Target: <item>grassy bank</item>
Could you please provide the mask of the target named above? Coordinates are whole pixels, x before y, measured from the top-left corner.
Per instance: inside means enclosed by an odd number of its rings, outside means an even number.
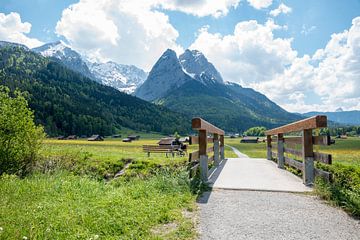
[[[3,229],[0,233],[0,239],[23,239],[24,235],[28,239],[176,239],[189,239],[195,236],[194,225],[189,217],[194,212],[194,197],[191,193],[186,174],[182,172],[176,173],[160,173],[146,179],[135,178],[129,181],[117,180],[107,184],[84,176],[76,176],[67,172],[58,172],[54,174],[38,174],[22,179],[11,176],[1,176],[0,184],[0,225]]]
[[[335,205],[340,206],[355,216],[360,217],[360,138],[349,138],[347,139],[336,139],[336,143],[334,145],[326,146],[320,146],[322,147],[315,146],[315,151],[332,154],[333,158],[333,164],[331,165],[317,164],[317,167],[329,171],[333,174],[333,182],[329,184],[319,179],[317,179],[315,187],[315,192],[320,196]],[[258,158],[266,158],[266,143],[250,144],[240,143],[240,139],[228,139],[226,143],[232,146],[251,157]]]
[[[100,179],[106,176],[112,177],[125,166],[126,163],[131,162],[126,172],[127,175],[147,175],[152,170],[166,166],[171,167],[185,166],[188,161],[188,156],[182,156],[168,157],[163,153],[157,153],[151,154],[149,158],[142,150],[142,145],[150,145],[157,144],[158,139],[143,139],[138,141],[134,141],[130,143],[125,143],[120,140],[107,139],[101,142],[90,142],[86,140],[61,140],[47,139],[44,143],[41,152],[42,157],[44,161],[50,161],[54,164],[58,163],[67,165],[66,168],[71,168],[71,172],[94,175]],[[226,157],[237,157],[230,148],[226,147],[225,152]],[[196,151],[199,145],[190,145],[188,152]]]
[[[157,143],[157,139],[151,138],[124,144],[121,140],[106,139],[102,142],[91,142],[84,140],[72,140],[67,141],[46,139],[40,153],[40,157],[34,167],[33,173],[23,178],[7,175],[0,176],[0,228],[0,239],[60,239],[192,239],[196,237],[195,224],[196,207],[195,203],[197,188],[189,182],[186,167],[189,157],[168,157],[164,154],[152,154],[149,158],[142,150],[142,145]],[[114,175],[126,167],[125,172],[121,177],[113,179]],[[226,147],[226,157],[235,157],[234,153]],[[198,145],[189,147],[189,152],[197,150]]]

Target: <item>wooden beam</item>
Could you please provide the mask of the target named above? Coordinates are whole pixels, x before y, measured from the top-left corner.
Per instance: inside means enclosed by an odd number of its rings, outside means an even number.
[[[194,177],[195,176],[200,165],[198,162],[197,164],[196,164],[191,167],[190,168],[189,175],[190,179]]]
[[[197,136],[189,136],[189,145],[198,144],[199,142],[199,137]],[[208,143],[213,143],[214,139],[210,137],[207,138]]]
[[[317,161],[327,164],[332,164],[332,155],[330,154],[326,154],[322,153],[314,152],[314,160]]]
[[[301,157],[303,156],[302,151],[290,148],[284,148],[284,152],[287,153],[297,156]]]
[[[199,153],[200,157],[202,155],[206,155],[207,151],[207,131],[205,130],[199,130]]]
[[[215,133],[220,135],[224,135],[224,131],[221,129],[220,129],[204,120],[200,118],[193,118],[192,121],[192,129],[195,130],[205,130],[209,133]]]
[[[329,172],[319,169],[315,168],[314,171],[315,177],[319,177],[317,176],[321,177],[327,181],[327,182],[331,182],[332,180],[332,174]]]
[[[264,133],[267,135],[276,135],[280,133],[287,133],[305,130],[307,129],[311,129],[322,128],[327,127],[327,117],[323,115],[320,115],[312,117],[299,121],[284,126],[269,130]]]
[[[303,183],[308,186],[314,184],[314,155],[313,150],[312,133],[312,129],[306,129],[301,132],[303,132],[302,137],[302,151],[304,167],[303,176]]]
[[[189,153],[189,162],[195,161],[199,160],[199,155],[200,157],[199,152],[200,151],[194,151],[196,152]]]
[[[322,145],[324,146],[331,145],[331,140],[330,136],[313,136],[312,139],[313,139],[312,141],[314,145]],[[285,144],[301,144],[302,142],[302,137],[285,137],[284,140]]]
[[[285,164],[289,166],[293,167],[299,170],[303,171],[303,167],[304,165],[303,163],[298,161],[291,158],[285,157]]]

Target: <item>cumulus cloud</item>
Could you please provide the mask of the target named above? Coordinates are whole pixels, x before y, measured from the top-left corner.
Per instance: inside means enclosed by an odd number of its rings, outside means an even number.
[[[210,15],[216,18],[224,16],[228,13],[229,9],[238,7],[240,0],[215,0],[217,1],[209,0],[161,0],[157,3],[164,9],[181,11],[186,13],[201,17]]]
[[[339,107],[348,110],[360,109],[360,17],[353,19],[351,29],[332,35],[330,40],[324,49],[320,49],[312,56],[306,55],[299,57],[291,45],[292,39],[280,38],[275,38],[272,32],[283,28],[269,19],[265,24],[261,24],[254,20],[237,23],[233,34],[223,36],[216,33],[209,33],[208,28],[202,28],[191,48],[203,51],[208,58],[219,69],[225,80],[239,83],[247,87],[252,87],[263,93],[289,111],[302,112],[318,110],[323,111],[333,111]]]
[[[250,5],[256,9],[260,9],[267,8],[272,5],[272,0],[247,0]]]
[[[341,33],[333,34],[330,41],[327,44],[325,48],[317,51],[314,55],[314,59],[318,61],[318,66],[315,70],[314,84],[316,93],[323,97],[326,102],[333,105],[341,103],[348,109],[359,109],[360,104],[360,17],[358,17],[353,19],[351,28]]]
[[[42,45],[43,43],[37,39],[26,36],[31,30],[31,24],[27,22],[22,22],[19,14],[15,12],[12,12],[7,15],[3,13],[0,13],[0,40],[19,43],[25,45],[30,48],[36,47]]]
[[[246,85],[260,83],[272,79],[275,74],[284,72],[285,66],[292,63],[298,53],[290,48],[292,39],[287,39],[275,38],[273,34],[273,30],[278,30],[283,27],[275,24],[272,20],[268,20],[264,25],[260,24],[255,20],[251,20],[238,23],[235,27],[234,34],[223,36],[216,34],[209,33],[207,28],[202,28],[197,38],[190,48],[200,50],[213,62],[223,75],[224,79],[228,81],[237,82]]]
[[[56,27],[56,33],[66,38],[70,45],[75,49],[89,56],[94,59],[102,61],[111,60],[126,64],[134,64],[148,71],[151,66],[156,60],[168,47],[176,50],[181,51],[181,47],[175,43],[179,33],[169,22],[168,16],[161,12],[152,9],[152,4],[148,1],[143,0],[133,1],[104,0],[100,1],[85,0],[81,0],[77,3],[72,5],[63,11],[62,16]]]
[[[291,13],[292,9],[284,4],[282,2],[277,9],[271,10],[269,14],[274,17],[275,17],[281,14],[286,14]]]

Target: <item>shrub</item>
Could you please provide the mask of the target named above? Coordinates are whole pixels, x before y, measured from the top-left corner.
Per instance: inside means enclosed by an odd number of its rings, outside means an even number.
[[[250,128],[246,131],[243,133],[247,136],[265,136],[265,131],[268,130],[264,127],[253,127],[251,128]]]
[[[325,182],[321,179],[317,179],[316,185],[316,192],[323,198],[327,200],[331,201],[336,205],[340,206],[351,213],[355,216],[360,217],[360,168],[355,166],[348,166],[340,164],[336,164],[328,166],[321,165],[321,168],[330,171],[333,175],[333,182],[329,184]]]
[[[6,87],[0,86],[0,175],[4,173],[24,175],[34,161],[40,147],[41,141],[44,136],[43,128],[35,125],[33,112],[29,109],[27,101],[23,93],[16,91],[12,94],[10,94],[10,90]]]

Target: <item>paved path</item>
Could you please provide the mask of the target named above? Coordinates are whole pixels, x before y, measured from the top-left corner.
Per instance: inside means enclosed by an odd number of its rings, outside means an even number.
[[[277,166],[273,161],[259,158],[250,158],[233,148],[234,151],[240,158],[230,158],[223,161],[218,170],[214,172],[209,181],[211,186],[216,189],[225,189],[248,190],[266,191],[289,192],[307,192],[313,190],[302,183],[302,179],[287,171],[279,168]]]
[[[350,217],[341,210],[330,206],[313,196],[301,193],[288,193],[293,192],[309,191],[309,189],[299,186],[298,183],[302,184],[300,179],[295,176],[291,176],[279,169],[269,161],[262,159],[251,159],[239,154],[239,158],[229,159],[222,164],[212,177],[214,188],[212,192],[206,192],[199,198],[198,203],[200,210],[200,222],[199,227],[200,239],[232,240],[249,239],[272,239],[276,240],[287,239],[339,239],[343,240],[360,239],[360,222]],[[281,175],[280,179],[272,174],[271,170]],[[257,181],[255,185],[244,177]],[[228,180],[229,176],[234,179],[235,184]],[[280,182],[287,186],[281,188]],[[240,189],[235,191],[230,189]]]

